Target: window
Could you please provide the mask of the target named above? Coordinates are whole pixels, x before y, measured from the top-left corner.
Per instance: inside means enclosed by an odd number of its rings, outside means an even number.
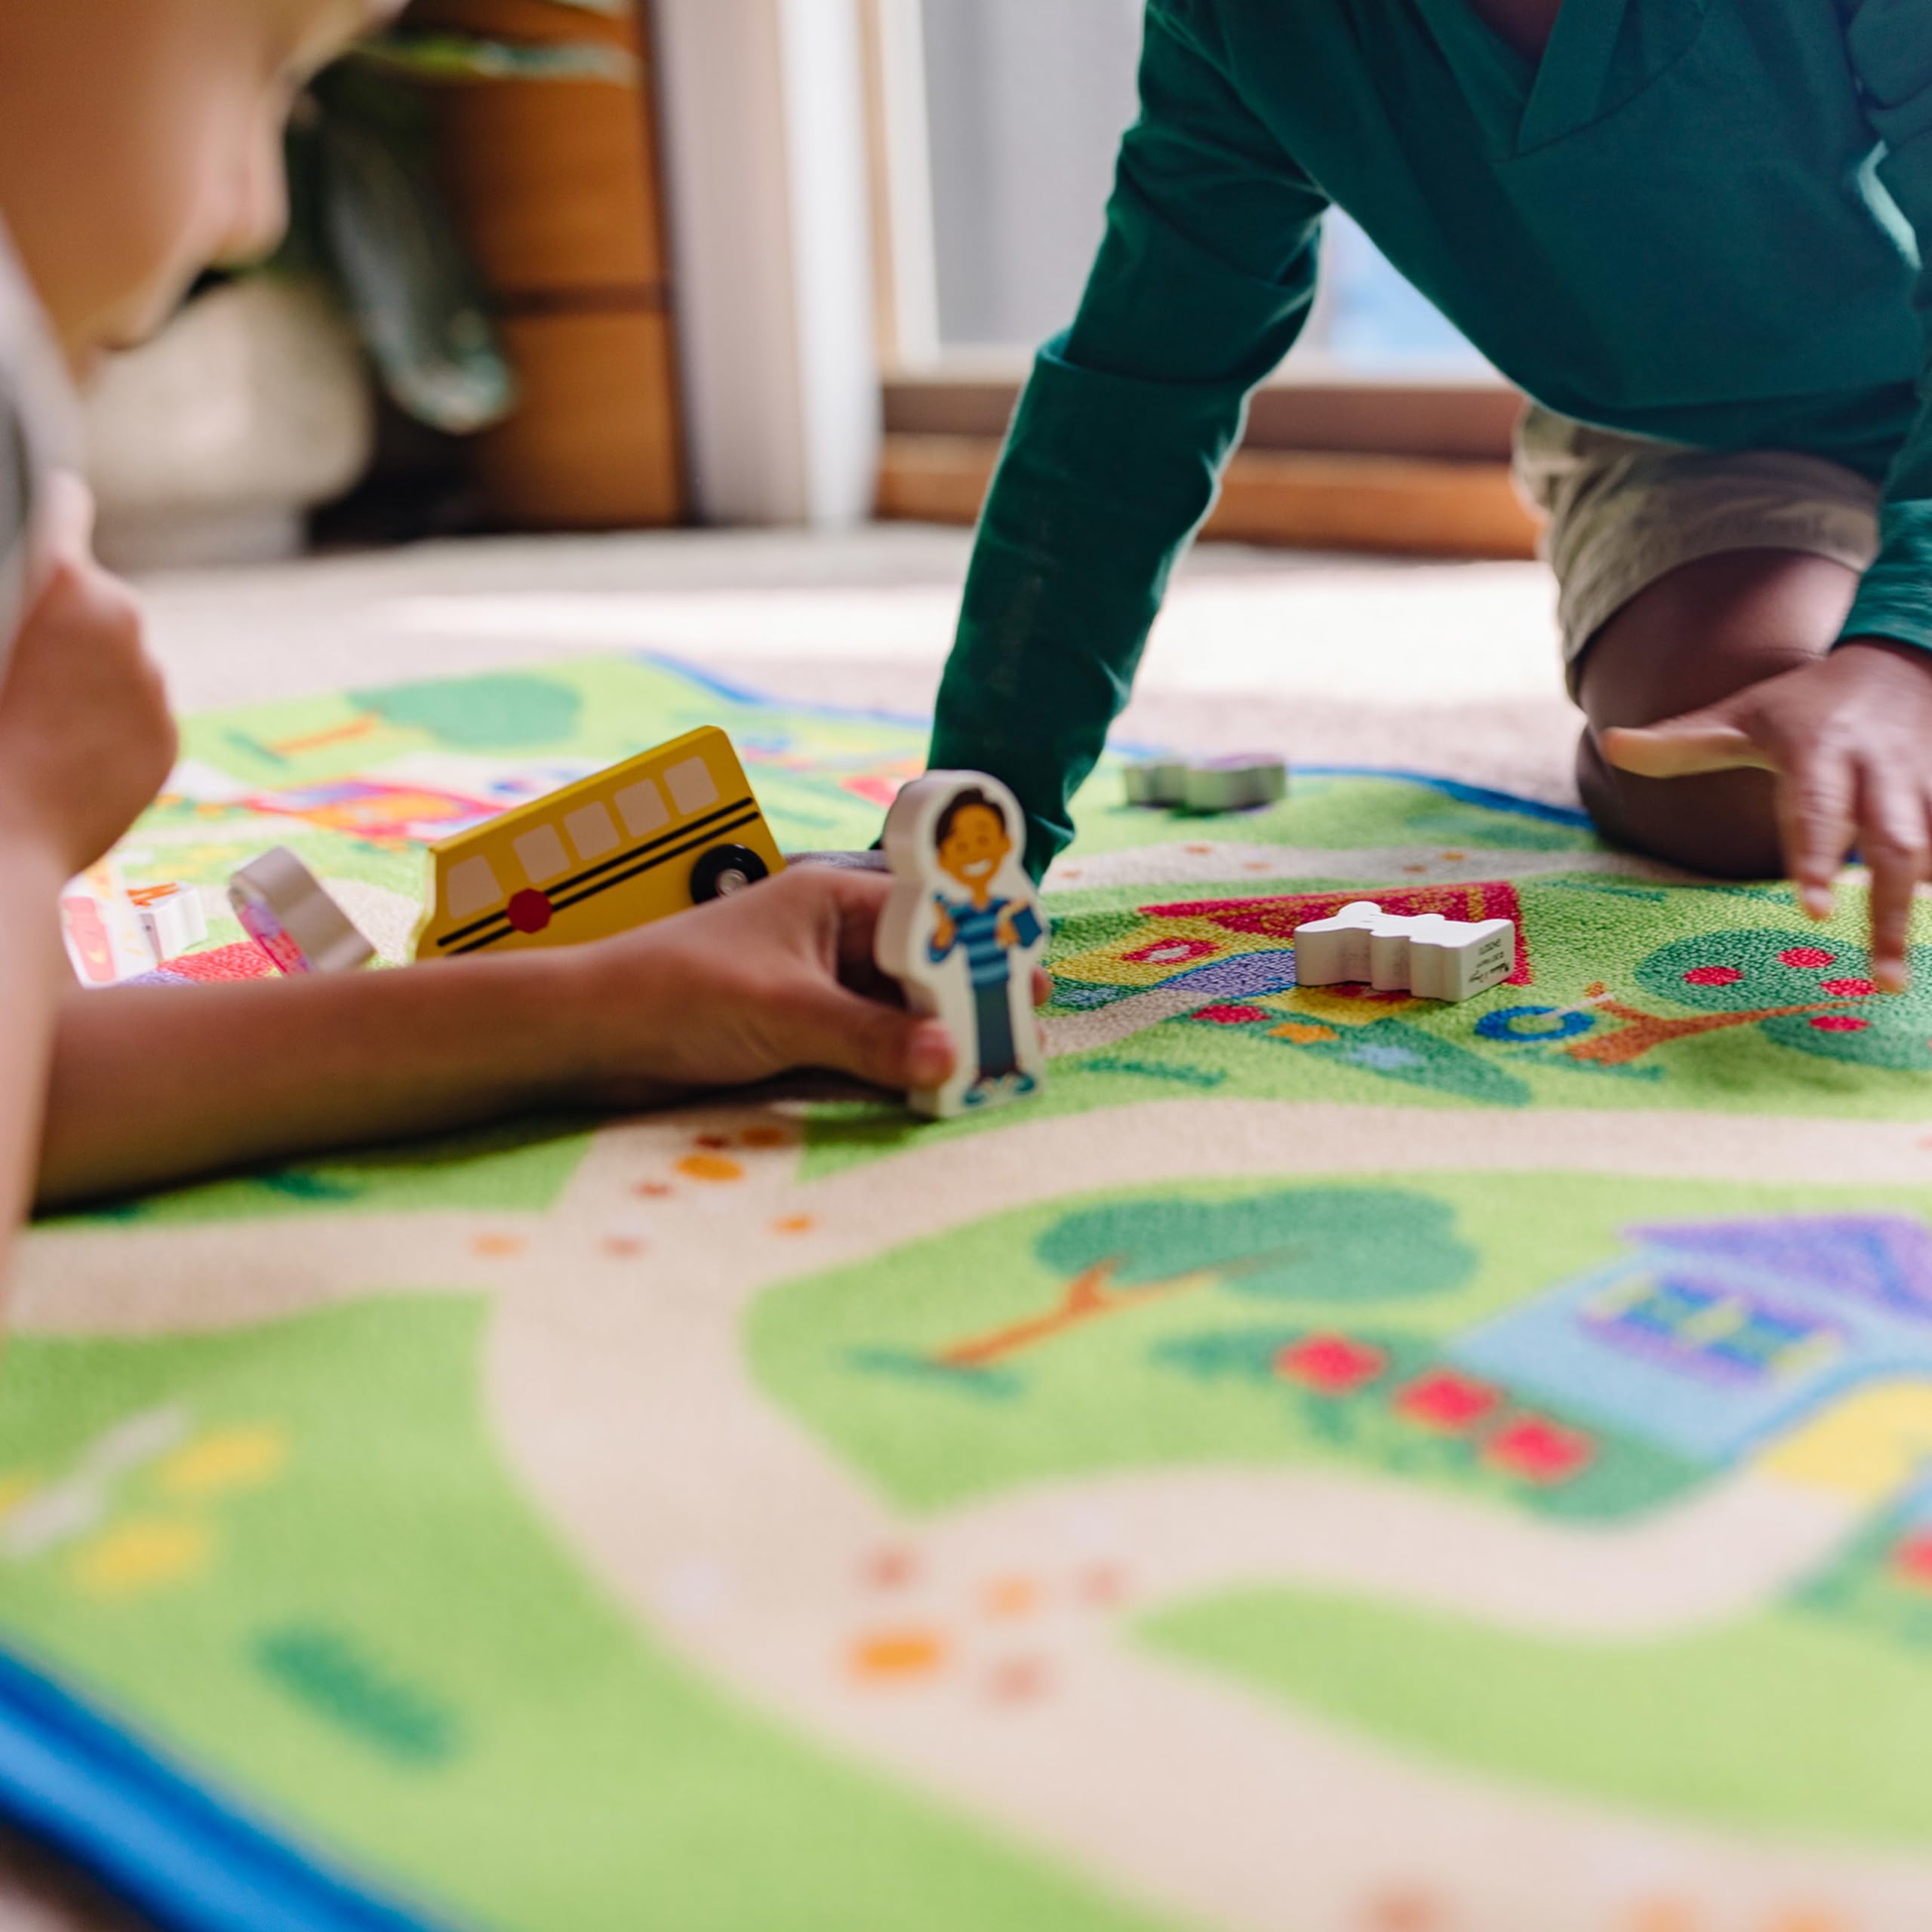
[[[702,758],[691,758],[669,768],[665,774],[664,782],[680,814],[690,816],[716,802],[719,795],[714,780]]]
[[[586,860],[595,860],[617,848],[621,840],[609,811],[602,804],[593,804],[568,814],[563,820],[569,838],[580,857]]]
[[[541,886],[562,875],[569,869],[570,860],[559,834],[552,826],[542,825],[516,838],[514,844],[518,858],[531,884]]]
[[[1142,30],[1143,0],[874,0],[878,109],[893,362],[904,373],[1014,360],[1070,320],[1100,233],[1119,138],[1137,112],[1136,76]],[[1399,275],[1352,220],[1331,216],[1318,304],[1287,371],[1291,379],[1494,380],[1481,356]]]
[[[1034,347],[1070,321],[1100,237],[1120,137],[1136,113],[1143,0],[861,0],[867,28],[874,233],[885,436],[876,503],[881,516],[958,523],[975,521]],[[1342,213],[1329,215],[1318,298],[1296,350],[1257,394],[1207,535],[1256,543],[1483,558],[1528,558],[1536,554],[1537,524],[1513,491],[1507,469],[1521,398]]]
[[[617,794],[614,801],[627,830],[634,836],[642,837],[661,829],[669,822],[670,813],[655,782],[645,778]]]
[[[448,918],[460,921],[500,903],[503,893],[487,860],[478,855],[462,860],[451,869],[445,882],[445,906]]]
[[[1647,1274],[1604,1296],[1585,1316],[1590,1329],[1611,1343],[1675,1367],[1734,1383],[1781,1379],[1808,1373],[1840,1352],[1845,1337],[1835,1325],[1793,1310],[1770,1306],[1754,1296],[1728,1284],[1691,1280],[1672,1273]]]

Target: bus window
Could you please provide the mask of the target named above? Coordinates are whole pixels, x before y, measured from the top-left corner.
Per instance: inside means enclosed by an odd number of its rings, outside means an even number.
[[[621,838],[608,810],[601,804],[594,803],[568,814],[563,820],[567,833],[580,857],[586,861],[595,860],[617,848]]]
[[[691,815],[716,802],[719,795],[715,782],[703,758],[694,758],[672,767],[663,776],[680,815]]]
[[[668,824],[671,815],[656,784],[648,777],[617,794],[614,801],[627,829],[639,838]]]
[[[531,884],[540,886],[561,876],[569,869],[571,862],[560,836],[552,825],[540,825],[514,839],[514,848]]]
[[[501,903],[503,893],[487,860],[480,855],[463,860],[451,868],[445,883],[445,911],[450,918],[462,921]]]

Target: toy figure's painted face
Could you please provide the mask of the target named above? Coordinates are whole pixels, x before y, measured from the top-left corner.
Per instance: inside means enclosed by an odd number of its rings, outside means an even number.
[[[988,887],[1013,848],[1000,814],[989,806],[969,805],[955,814],[945,838],[937,848],[940,864],[946,872],[977,893]]]

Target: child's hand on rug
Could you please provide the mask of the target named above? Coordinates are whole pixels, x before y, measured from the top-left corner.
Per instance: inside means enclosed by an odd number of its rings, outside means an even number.
[[[1641,730],[1611,729],[1603,734],[1603,751],[1611,764],[1642,777],[1661,780],[1751,767],[1778,774],[1780,822],[1787,865],[1805,910],[1814,919],[1830,916],[1834,880],[1854,847],[1870,870],[1874,978],[1887,991],[1903,991],[1908,983],[1907,948],[1916,887],[1932,872],[1932,653],[1874,638],[1847,645],[1814,663],[1755,686],[1718,705]]]
[[[574,974],[573,1008],[588,1031],[579,1048],[583,1093],[598,1106],[624,1107],[662,1100],[670,1091],[744,1084],[799,1067],[834,1069],[894,1091],[943,1083],[952,1070],[956,1049],[943,1024],[906,1011],[894,985],[873,965],[873,936],[894,884],[889,875],[826,866],[794,866],[773,881],[608,943],[554,955]],[[1034,990],[1044,1000],[1049,989],[1042,974]]]
[[[158,792],[171,768],[177,742],[160,673],[145,649],[143,618],[131,592],[95,563],[91,553],[92,499],[76,478],[57,476],[50,492],[46,556],[35,603],[20,630],[0,697],[0,836],[52,858],[63,879],[82,870],[108,849]]]

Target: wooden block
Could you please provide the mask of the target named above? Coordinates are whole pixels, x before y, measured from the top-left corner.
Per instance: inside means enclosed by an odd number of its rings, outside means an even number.
[[[1044,1056],[1031,996],[1033,971],[1046,943],[1047,923],[1021,863],[1023,817],[1012,793],[1001,783],[980,773],[951,771],[931,773],[902,789],[888,818],[883,845],[896,881],[875,937],[875,958],[881,970],[901,983],[912,1011],[942,1020],[958,1047],[958,1065],[943,1086],[909,1092],[908,1106],[928,1118],[952,1118],[1037,1092],[1045,1079]]]
[[[230,879],[228,897],[237,917],[258,948],[285,974],[333,974],[355,971],[375,957],[375,949],[299,858],[287,848],[278,846],[237,871]]]
[[[1156,758],[1130,763],[1124,774],[1126,800],[1131,804],[1146,807],[1175,808],[1185,802],[1188,766],[1181,760]]]
[[[521,386],[522,400],[512,418],[475,441],[473,467],[491,512],[500,522],[536,529],[623,528],[672,525],[682,518],[685,500],[670,325],[667,316],[645,313],[583,313],[511,318],[505,325],[505,337]]]
[[[1507,979],[1515,962],[1516,931],[1513,921],[1499,919],[1474,923],[1451,921],[1436,913],[1406,918],[1386,913],[1373,901],[1351,903],[1329,919],[1306,923],[1295,932],[1296,982],[1302,987],[1364,983],[1380,992],[1410,992],[1417,997],[1457,1002],[1466,999]]]
[[[138,889],[131,894],[156,961],[163,964],[206,940],[209,931],[206,910],[198,890],[189,885],[171,884],[162,887]]]
[[[1412,945],[1411,989],[1420,997],[1459,1003],[1506,980],[1515,967],[1517,932],[1513,921],[1498,919],[1471,924],[1444,920],[1443,930],[1417,936]]]
[[[1190,762],[1186,768],[1183,801],[1189,811],[1215,813],[1254,808],[1281,801],[1287,795],[1287,775],[1284,761],[1267,754],[1244,754]]]

